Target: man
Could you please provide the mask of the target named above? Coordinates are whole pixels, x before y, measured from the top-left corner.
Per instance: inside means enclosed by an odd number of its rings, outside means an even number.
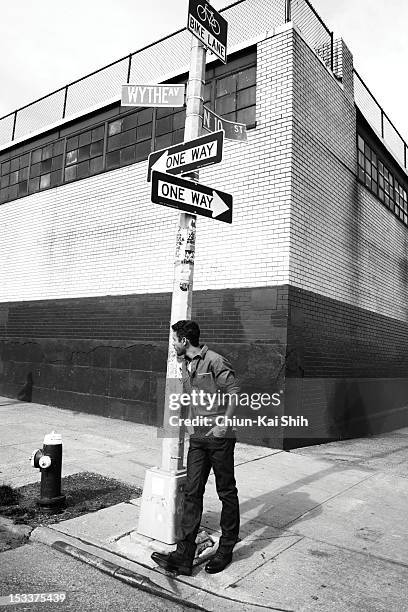
[[[209,573],[219,573],[232,561],[232,551],[238,539],[239,527],[239,505],[234,472],[234,459],[235,435],[231,428],[225,425],[225,420],[233,416],[239,390],[234,373],[228,360],[210,349],[205,345],[199,346],[200,329],[196,321],[182,320],[172,325],[174,349],[179,357],[184,357],[183,372],[183,388],[193,399],[199,397],[201,401],[190,401],[189,418],[206,417],[204,426],[194,427],[194,431],[190,431],[190,442],[187,459],[187,474],[184,498],[184,507],[181,525],[182,539],[178,542],[176,551],[169,554],[154,552],[151,557],[158,565],[167,570],[186,575],[191,575],[196,546],[195,542],[199,530],[203,508],[203,498],[205,487],[211,468],[214,472],[217,492],[222,504],[220,524],[222,533],[217,551],[204,568]],[[227,399],[225,407],[222,397],[224,393]]]

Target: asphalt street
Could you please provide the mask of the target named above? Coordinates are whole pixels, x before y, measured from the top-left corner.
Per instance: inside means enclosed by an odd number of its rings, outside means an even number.
[[[79,612],[102,612],[106,611],[125,612],[129,611],[146,612],[172,611],[179,612],[192,609],[157,597],[130,586],[64,554],[38,543],[29,543],[18,548],[0,553],[0,598],[12,594],[65,593],[66,597],[64,602],[24,603],[15,604],[11,607],[0,606],[3,610],[14,609],[19,611],[64,612],[72,611]]]

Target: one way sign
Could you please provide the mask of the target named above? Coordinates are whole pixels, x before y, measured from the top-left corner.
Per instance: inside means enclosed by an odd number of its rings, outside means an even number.
[[[222,160],[224,131],[222,130],[195,139],[166,149],[154,152],[149,155],[147,180],[150,181],[152,171],[164,172],[175,175],[192,171],[205,166],[218,163]]]
[[[200,215],[228,223],[232,223],[232,206],[233,200],[231,195],[216,189],[163,173],[152,171],[152,184],[151,199],[153,203],[161,204],[191,213]]]

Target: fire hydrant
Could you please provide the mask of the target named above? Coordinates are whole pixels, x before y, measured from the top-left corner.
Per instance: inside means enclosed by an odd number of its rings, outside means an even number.
[[[38,449],[34,451],[31,457],[31,465],[41,471],[41,483],[40,498],[37,502],[43,509],[50,512],[55,511],[65,506],[66,496],[61,493],[62,450],[62,436],[54,431],[44,436],[43,449]]]

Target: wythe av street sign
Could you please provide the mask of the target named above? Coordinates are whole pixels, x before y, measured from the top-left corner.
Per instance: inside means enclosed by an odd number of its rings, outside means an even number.
[[[140,84],[136,85],[132,84],[122,85],[121,100],[121,106],[165,107],[180,107],[184,106],[185,100],[185,84],[171,84],[165,85],[161,84],[149,85]]]
[[[243,141],[247,141],[247,133],[245,124],[228,121],[222,118],[205,106],[203,108],[203,122],[202,124],[203,128],[209,132],[215,132],[219,130],[224,130],[225,136],[226,139]]]
[[[184,179],[155,171],[152,171],[152,182],[151,199],[153,203],[161,204],[184,211],[189,213],[196,214],[228,223],[232,223],[232,209],[233,199],[231,195],[216,189]]]
[[[223,150],[223,141],[224,131],[219,131],[212,134],[208,134],[187,142],[162,150],[154,152],[149,155],[147,180],[151,181],[151,174],[154,170],[175,175],[195,170],[199,168],[221,162]]]
[[[189,4],[187,29],[195,36],[213,53],[225,64],[227,61],[227,33],[228,25],[226,20],[205,0],[190,0]]]

